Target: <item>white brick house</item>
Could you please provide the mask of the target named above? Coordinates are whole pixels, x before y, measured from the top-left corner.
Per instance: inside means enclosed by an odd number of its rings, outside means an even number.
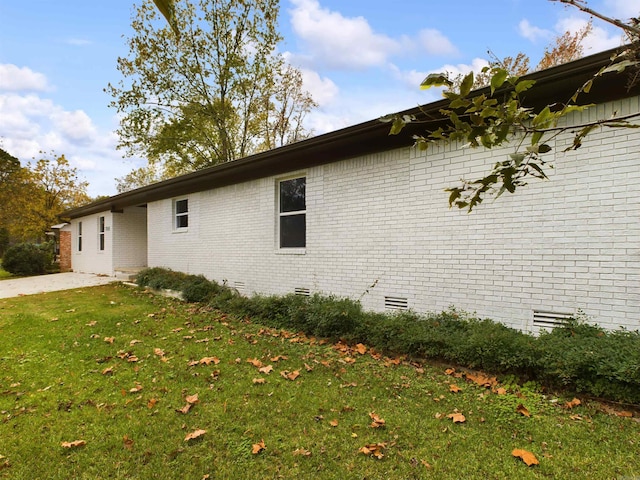
[[[119,195],[64,213],[72,219],[73,270],[110,274],[123,267],[162,266],[224,282],[244,293],[321,293],[358,298],[366,309],[410,308],[419,311],[438,311],[453,306],[532,332],[547,321],[582,311],[592,320],[608,328],[640,329],[640,131],[633,129],[610,129],[593,132],[578,151],[561,152],[573,139],[568,135],[552,144],[557,155],[550,182],[534,182],[512,195],[506,194],[494,202],[488,199],[471,214],[448,208],[445,188],[456,184],[461,177],[476,178],[511,150],[464,149],[443,145],[424,153],[412,147],[411,132],[389,137],[388,126],[375,120]],[[531,100],[541,106],[556,98],[564,100],[610,57],[607,52],[531,75],[538,82]],[[571,120],[578,123],[606,116],[640,111],[639,92],[626,92],[623,75],[611,75],[595,85],[588,99],[600,103]],[[422,106],[427,112],[437,112],[443,102]]]

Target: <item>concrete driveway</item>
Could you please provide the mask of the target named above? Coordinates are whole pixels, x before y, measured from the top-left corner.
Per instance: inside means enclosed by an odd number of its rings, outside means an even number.
[[[69,272],[70,273],[62,273],[21,278],[5,280],[0,280],[0,298],[6,298],[56,291],[88,287],[106,284],[113,282],[120,281],[114,277],[99,276],[94,274],[90,274]]]

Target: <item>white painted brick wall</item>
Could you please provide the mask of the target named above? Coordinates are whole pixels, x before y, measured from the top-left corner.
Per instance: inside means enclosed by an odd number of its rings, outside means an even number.
[[[506,194],[496,201],[488,199],[472,214],[448,208],[445,188],[456,184],[461,175],[471,178],[485,172],[510,150],[472,150],[442,145],[426,153],[407,148],[311,168],[303,172],[307,177],[307,246],[304,255],[283,254],[276,249],[276,192],[278,176],[189,195],[189,227],[186,232],[174,233],[171,199],[148,204],[148,266],[163,266],[230,283],[243,282],[247,292],[288,294],[297,287],[361,299],[366,309],[383,310],[385,296],[407,297],[410,308],[420,311],[438,311],[453,306],[526,330],[532,330],[532,310],[545,310],[571,313],[581,308],[593,321],[609,328],[640,328],[640,160],[640,132],[633,130],[603,130],[592,133],[577,152],[557,153],[555,170],[550,171],[551,182],[533,182],[513,195]],[[574,116],[577,122],[608,115],[615,109],[619,114],[640,109],[639,98],[614,103]],[[572,143],[570,136],[555,141],[556,153]],[[376,280],[378,285],[363,294]]]
[[[113,265],[114,269],[131,267],[143,267],[147,265],[147,217],[146,208],[142,207],[130,207],[124,209],[123,213],[112,213],[113,223],[112,233],[113,243]]]
[[[112,252],[112,214],[107,211],[104,212],[75,219],[71,221],[72,241],[72,270],[75,272],[113,275]],[[104,251],[99,251],[98,234],[98,220],[100,216],[105,216],[105,247]],[[78,223],[82,221],[82,252],[78,251]]]

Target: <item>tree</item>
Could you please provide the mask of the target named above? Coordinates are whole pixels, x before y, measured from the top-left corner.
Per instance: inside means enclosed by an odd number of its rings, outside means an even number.
[[[503,161],[497,162],[488,174],[476,180],[462,180],[459,186],[448,188],[450,205],[471,211],[488,195],[500,196],[504,192],[514,193],[518,188],[526,185],[530,178],[547,179],[546,170],[550,165],[548,154],[552,151],[550,140],[565,132],[575,132],[573,143],[567,150],[576,150],[593,129],[605,126],[616,128],[639,128],[631,120],[640,116],[640,112],[600,119],[580,125],[574,125],[567,121],[561,126],[559,122],[573,112],[586,110],[591,105],[582,105],[577,102],[579,96],[588,93],[594,81],[607,74],[631,71],[629,85],[637,81],[640,62],[640,19],[632,19],[626,24],[589,9],[581,0],[552,0],[571,5],[621,28],[627,35],[630,43],[591,79],[584,83],[566,103],[557,102],[535,111],[522,103],[526,92],[535,84],[534,80],[520,78],[500,66],[485,67],[483,73],[489,76],[489,92],[473,90],[475,79],[472,71],[456,85],[444,74],[431,74],[421,84],[422,89],[438,86],[447,88],[443,94],[449,101],[448,107],[441,110],[443,117],[449,121],[446,125],[414,137],[419,148],[424,149],[437,142],[459,142],[473,148],[492,148],[513,143],[515,148]],[[416,121],[416,117],[392,115],[382,119],[392,123],[391,134],[399,134],[406,124]],[[578,47],[555,52],[558,59],[572,58],[579,53]],[[553,54],[548,49],[543,61],[548,62]]]
[[[150,164],[133,170],[123,177],[116,178],[116,188],[118,193],[123,193],[137,188],[159,182],[168,178],[160,171],[158,165],[154,164]]]
[[[30,163],[24,170],[24,179],[21,187],[11,201],[11,217],[6,224],[12,238],[23,241],[30,240],[38,241],[43,239],[45,232],[49,230],[51,226],[59,222],[58,215],[66,209],[82,205],[90,200],[86,192],[88,182],[78,180],[77,169],[71,167],[64,155],[60,155],[51,160],[47,158],[41,158],[34,163]]]
[[[151,165],[161,167],[164,175],[171,176],[240,158],[273,146],[276,140],[285,142],[298,140],[308,135],[301,124],[305,116],[315,105],[309,94],[303,90],[299,71],[287,65],[275,49],[282,38],[277,31],[278,0],[185,0],[178,2],[145,0],[135,11],[132,25],[135,33],[128,41],[130,51],[128,58],[118,58],[118,68],[124,78],[116,86],[109,84],[106,90],[113,98],[111,104],[122,116],[119,147],[125,149],[128,154],[145,156]],[[170,20],[170,25],[158,24],[159,15],[154,2]]]

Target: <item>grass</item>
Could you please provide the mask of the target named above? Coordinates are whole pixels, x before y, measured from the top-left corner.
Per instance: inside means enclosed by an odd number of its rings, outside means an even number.
[[[97,478],[158,479],[295,478],[299,479],[528,478],[618,478],[640,476],[639,420],[590,400],[570,409],[565,406],[566,399],[542,394],[535,385],[517,386],[507,380],[488,389],[445,367],[392,359],[253,324],[247,319],[230,319],[222,313],[151,295],[125,286],[109,286],[0,300],[0,478],[93,479]],[[533,452],[540,464],[531,467],[511,455],[514,448]],[[383,444],[381,459],[359,452],[363,445]],[[196,394],[199,400],[185,413],[177,412]],[[467,420],[455,424],[448,415],[461,412]],[[373,429],[371,413],[383,419],[385,424]],[[85,441],[85,446],[63,448],[62,442]],[[185,442],[187,434],[205,429],[206,434]],[[272,366],[271,374],[260,372],[257,365]],[[255,455],[252,450],[263,441],[266,448]],[[299,372],[294,380],[282,376]],[[462,390],[453,394],[452,383]]]
[[[0,280],[2,280],[7,279],[12,277],[12,274],[3,269],[1,265],[0,267]]]

